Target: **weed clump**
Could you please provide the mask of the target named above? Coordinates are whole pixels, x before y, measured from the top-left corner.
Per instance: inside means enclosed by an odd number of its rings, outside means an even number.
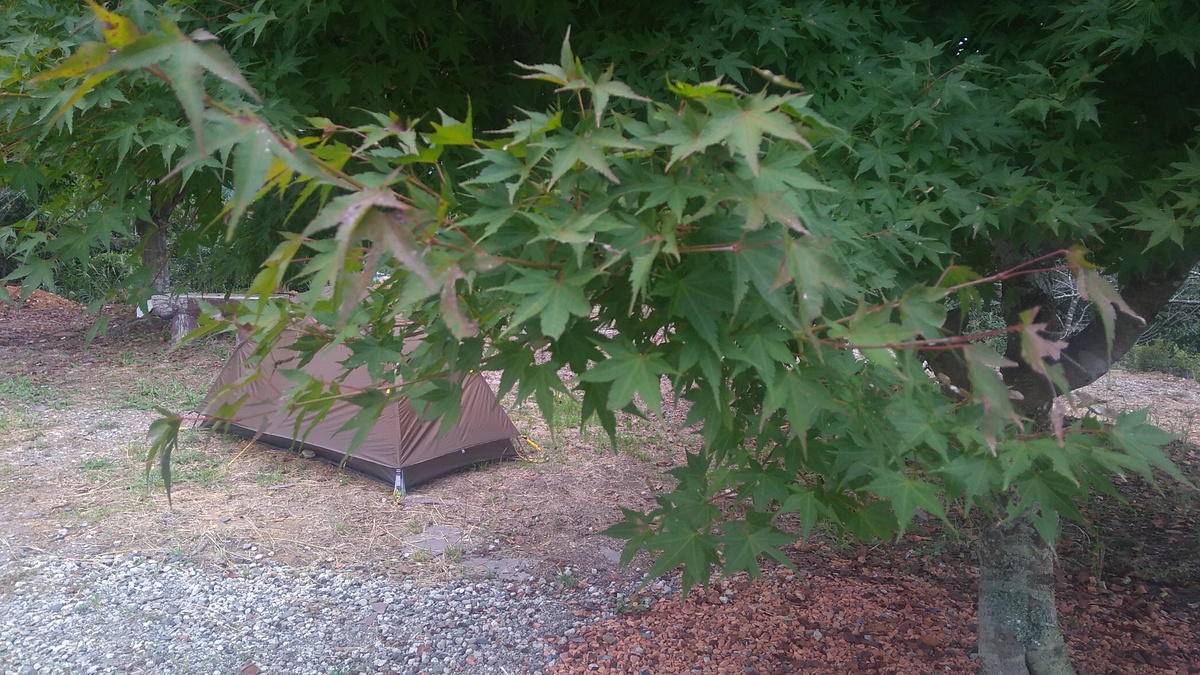
[[[1122,365],[1135,372],[1162,372],[1195,380],[1200,373],[1200,355],[1192,353],[1169,341],[1157,339],[1148,343],[1135,346],[1122,361]]]

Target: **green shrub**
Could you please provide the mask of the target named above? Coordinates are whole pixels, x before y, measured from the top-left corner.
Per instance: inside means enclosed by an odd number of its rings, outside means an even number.
[[[61,295],[77,302],[88,303],[98,300],[106,300],[123,286],[126,279],[136,270],[137,258],[131,251],[97,251],[86,260],[74,259],[65,261],[60,264],[55,275],[56,291]]]
[[[1148,343],[1135,346],[1120,363],[1130,370],[1138,372],[1163,372],[1196,380],[1200,372],[1200,355],[1191,353],[1171,342],[1159,338]]]

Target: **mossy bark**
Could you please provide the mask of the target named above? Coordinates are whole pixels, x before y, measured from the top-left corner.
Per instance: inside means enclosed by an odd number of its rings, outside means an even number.
[[[988,526],[981,535],[978,548],[980,563],[978,626],[980,672],[986,675],[1074,675],[1058,622],[1054,593],[1055,550],[1041,539],[1028,518],[1023,516],[1009,523]]]

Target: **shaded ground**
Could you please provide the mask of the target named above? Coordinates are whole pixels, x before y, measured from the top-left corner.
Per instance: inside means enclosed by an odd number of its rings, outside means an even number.
[[[741,575],[717,582],[707,594],[697,591],[688,601],[666,600],[591,626],[566,640],[558,672],[641,673],[889,673],[970,672],[975,670],[977,568],[972,550],[970,527],[955,535],[928,524],[907,535],[899,544],[841,547],[819,538],[788,552],[797,569],[774,568],[754,582]],[[1085,509],[1088,525],[1066,524],[1060,541],[1056,591],[1060,618],[1072,659],[1081,674],[1200,673],[1200,494],[1167,479],[1155,485],[1133,476],[1115,481],[1125,502],[1097,494]],[[1194,443],[1200,441],[1200,383],[1168,375],[1113,372],[1082,391],[1085,401],[1110,415],[1149,406],[1153,423]],[[1194,484],[1200,485],[1200,449],[1181,440],[1168,447],[1169,455]]]
[[[716,583],[707,595],[699,593],[688,602],[671,599],[589,627],[567,640],[557,672],[644,673],[960,673],[974,671],[976,577],[972,557],[964,552],[936,554],[918,540],[882,549],[830,555],[827,550],[793,552],[796,571],[779,568],[752,582],[740,576]],[[1071,656],[1080,673],[1200,673],[1200,648],[1196,634],[1200,619],[1196,603],[1166,587],[1140,583],[1128,586],[1077,583],[1064,572],[1058,583],[1059,608]]]
[[[596,534],[619,517],[618,505],[648,507],[665,471],[696,441],[679,427],[677,410],[663,423],[640,422],[623,430],[615,454],[599,432],[579,434],[577,406],[564,398],[549,425],[529,407],[512,410],[514,420],[543,451],[530,459],[475,469],[434,481],[396,505],[387,486],[327,464],[202,431],[185,431],[176,457],[175,507],[168,507],[162,487],[144,478],[145,432],[158,404],[181,410],[199,401],[232,346],[221,340],[169,351],[163,329],[115,311],[108,334],[85,348],[87,321],[78,308],[55,296],[35,295],[23,310],[0,304],[0,558],[42,552],[83,560],[114,552],[136,550],[237,572],[269,558],[297,566],[349,568],[436,581],[455,574],[536,575],[576,586],[639,573],[616,567],[618,543]],[[686,602],[651,600],[659,590],[628,599],[617,619],[563,637],[560,672],[960,672],[973,668],[975,569],[967,532],[954,536],[928,526],[914,530],[899,545],[842,545],[820,538],[791,550],[797,570],[770,570],[763,580],[728,579]],[[1070,649],[1085,673],[1200,672],[1200,594],[1194,581],[1200,571],[1199,502],[1187,489],[1130,479],[1119,484],[1129,503],[1097,499],[1088,512],[1095,527],[1066,526],[1060,551],[1059,600]],[[1152,404],[1155,422],[1173,431],[1195,435],[1200,385],[1176,378],[1115,373],[1089,388],[1094,404],[1117,410]],[[1175,445],[1172,453],[1188,474],[1200,479],[1200,456],[1195,446]],[[0,595],[12,580],[0,579]]]

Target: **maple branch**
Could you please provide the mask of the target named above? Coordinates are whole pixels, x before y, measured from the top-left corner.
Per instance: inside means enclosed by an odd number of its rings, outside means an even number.
[[[1103,322],[1093,321],[1079,333],[1067,340],[1068,346],[1063,350],[1061,361],[1068,386],[1072,390],[1088,385],[1108,372],[1112,363],[1124,356],[1134,345],[1160,310],[1167,305],[1188,278],[1191,271],[1200,261],[1200,241],[1193,241],[1182,256],[1171,264],[1154,266],[1123,284],[1120,295],[1141,320],[1119,312],[1116,317],[1110,348]],[[1018,367],[1002,370],[1006,384],[1025,398],[1016,404],[1020,412],[1039,418],[1047,412],[1054,396],[1060,393],[1047,383],[1046,379],[1027,364],[1021,362]]]

